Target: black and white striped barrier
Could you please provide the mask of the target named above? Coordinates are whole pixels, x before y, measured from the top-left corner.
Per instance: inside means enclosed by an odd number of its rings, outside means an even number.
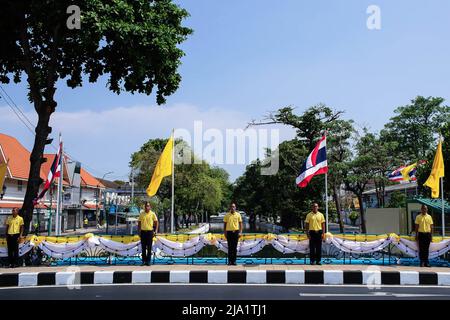
[[[99,271],[77,272],[38,272],[6,273],[0,274],[0,287],[19,287],[55,285],[60,286],[72,286],[88,284],[147,284],[151,283],[222,284],[306,284],[341,285],[428,285],[443,286],[450,286],[450,272],[389,271],[365,270],[361,271],[323,270],[219,270],[197,271],[156,271],[147,270],[143,271]]]

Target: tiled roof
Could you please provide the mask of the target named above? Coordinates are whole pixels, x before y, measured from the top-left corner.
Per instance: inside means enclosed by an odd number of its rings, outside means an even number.
[[[9,170],[8,175],[9,177],[18,179],[27,180],[30,168],[30,153],[18,140],[13,137],[0,133],[0,147],[3,159],[0,159],[1,162],[9,160],[8,167]],[[41,169],[41,178],[45,179],[45,178]]]
[[[104,188],[106,187],[98,180],[82,168],[81,169],[80,173],[81,179],[81,185],[84,186],[92,187],[97,188],[97,187]]]
[[[30,168],[30,153],[16,138],[0,133],[0,164],[9,159],[8,168],[8,177],[23,180],[28,180],[28,176]],[[81,185],[95,188],[99,187],[104,189],[104,185],[85,170],[81,169]],[[53,161],[56,154],[44,154],[44,158],[48,160],[42,164],[41,169],[40,176],[44,181],[46,180]],[[63,182],[64,185],[69,185],[68,180],[67,168],[65,163],[64,167]]]

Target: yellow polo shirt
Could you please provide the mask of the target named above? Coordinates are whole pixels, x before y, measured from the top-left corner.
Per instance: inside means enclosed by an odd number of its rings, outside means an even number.
[[[415,220],[415,224],[419,225],[418,232],[426,233],[430,233],[431,231],[431,225],[433,225],[433,221],[432,217],[428,213],[424,215],[421,213],[417,215]]]
[[[309,224],[309,231],[317,231],[322,230],[322,223],[326,222],[325,221],[325,219],[322,213],[319,212],[315,213],[312,212],[308,213],[304,222]]]
[[[144,210],[143,212],[141,212],[139,217],[138,220],[141,224],[141,230],[144,231],[152,231],[153,229],[153,224],[158,221],[158,219],[156,215],[153,211],[149,211],[147,214]]]
[[[240,222],[242,222],[242,218],[239,212],[236,211],[235,213],[228,212],[224,217],[224,220],[223,220],[226,224],[226,231],[235,231],[240,230],[239,225]]]
[[[14,218],[13,216],[8,217],[6,224],[8,225],[8,229],[7,233],[11,235],[20,233],[20,226],[24,225],[24,221],[22,217],[18,215]]]

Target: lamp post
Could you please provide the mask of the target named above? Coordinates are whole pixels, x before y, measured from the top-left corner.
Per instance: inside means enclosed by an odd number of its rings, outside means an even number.
[[[100,200],[101,202],[103,198],[104,199],[103,203],[104,205],[103,207],[104,211],[104,215],[106,219],[107,226],[106,229],[106,233],[108,233],[108,216],[106,210],[106,187],[105,190],[105,197],[102,196],[101,193],[99,186],[98,187],[98,191],[96,204],[97,206],[97,220],[98,218],[98,205],[99,199],[98,195],[100,195]],[[102,180],[104,180],[104,179],[108,174],[112,174],[113,172],[113,171],[105,173],[102,177]]]

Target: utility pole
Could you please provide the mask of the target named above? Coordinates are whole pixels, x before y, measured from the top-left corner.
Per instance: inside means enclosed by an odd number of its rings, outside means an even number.
[[[133,205],[134,203],[134,170],[132,166],[131,171],[131,201]]]

